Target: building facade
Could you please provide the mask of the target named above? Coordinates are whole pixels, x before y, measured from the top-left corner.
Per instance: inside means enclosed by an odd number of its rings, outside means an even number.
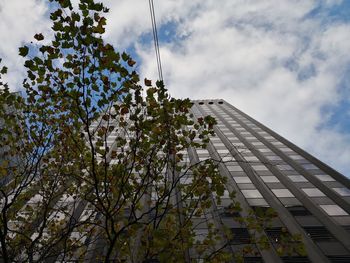
[[[198,217],[192,218],[196,240],[203,241],[209,233],[209,225],[214,225],[224,237],[218,244],[219,249],[222,241],[225,251],[237,254],[247,245],[253,246],[252,251],[245,253],[242,258],[246,263],[273,262],[299,263],[308,262],[328,262],[341,263],[350,262],[350,182],[347,178],[223,100],[199,100],[194,102],[191,111],[194,121],[209,115],[215,117],[217,123],[214,127],[215,136],[211,136],[206,148],[190,148],[184,151],[183,164],[197,163],[210,159],[216,161],[220,174],[227,179],[224,193],[220,203],[212,193],[210,209]],[[53,191],[49,206],[51,210],[46,214],[46,221],[62,227],[51,230],[49,223],[43,232],[43,237],[52,235],[63,228],[77,245],[71,253],[66,253],[59,232],[55,246],[48,246],[46,259],[38,262],[102,262],[97,259],[106,254],[106,243],[101,234],[101,228],[95,227],[95,222],[101,221],[102,215],[93,204],[94,200],[86,199],[81,195],[65,191],[58,182],[59,191]],[[31,226],[26,234],[35,239],[43,220],[42,214],[36,212],[43,199],[41,192],[33,191],[27,194],[30,184],[26,184],[23,192],[26,196],[26,203],[21,201],[22,207],[18,206],[17,216],[21,219],[9,222],[9,228],[12,232],[10,238],[15,238],[22,226],[28,222]],[[123,151],[116,145],[117,138],[126,135],[121,134],[117,121],[107,122],[102,116],[100,122],[93,123],[90,128],[95,131],[98,127],[107,127],[109,131],[102,147],[110,155],[123,156]],[[252,211],[267,211],[271,207],[278,215],[258,234],[236,219],[240,217],[247,218],[252,215]],[[279,251],[284,232],[299,236],[306,249],[306,256],[297,253],[289,254]],[[159,262],[157,256],[145,260],[131,257],[137,252],[138,240],[133,239],[129,243],[136,244],[129,257],[122,261],[116,251],[114,256],[115,260],[109,262]],[[158,197],[151,190],[142,196],[145,200],[148,219],[152,222],[154,215],[151,207]],[[203,255],[189,248],[179,262],[203,262]],[[182,198],[177,195],[181,192],[174,187],[175,195],[171,195],[170,202],[180,206],[185,206],[187,200],[176,202]],[[240,202],[241,210],[234,215],[229,209],[234,194],[234,201]],[[269,249],[254,241],[256,235],[265,237],[270,247]],[[130,209],[126,208],[115,216],[131,218]],[[186,185],[191,179],[191,173],[179,180],[179,185]],[[114,159],[108,157],[105,161],[110,164],[116,164],[122,156]],[[25,262],[25,256],[19,247],[18,262]],[[74,191],[80,191],[85,185],[73,186]],[[232,234],[228,239],[224,233],[228,228]],[[37,253],[38,259],[43,253],[40,249]],[[34,180],[33,185],[39,184],[41,180]],[[147,189],[155,185],[151,182]],[[128,240],[128,236],[124,236],[123,241]],[[65,174],[61,179],[66,180]]]
[[[194,102],[192,112],[195,118],[210,115],[216,118],[217,124],[214,129],[217,136],[211,138],[207,150],[198,150],[194,153],[188,153],[196,156],[200,159],[211,158],[220,160],[220,173],[228,178],[227,185],[227,194],[235,191],[237,200],[241,203],[243,216],[248,213],[249,209],[259,207],[263,209],[271,207],[278,213],[278,219],[274,220],[271,226],[264,231],[269,240],[274,248],[282,229],[286,229],[292,234],[299,234],[305,246],[307,256],[294,255],[282,256],[272,249],[266,251],[260,250],[260,256],[245,257],[245,262],[350,262],[350,180],[344,176],[255,120],[223,100],[199,100]],[[241,235],[241,241],[249,243],[248,231],[223,213],[219,218],[220,223],[231,228],[237,236]],[[223,207],[217,207],[218,212]]]

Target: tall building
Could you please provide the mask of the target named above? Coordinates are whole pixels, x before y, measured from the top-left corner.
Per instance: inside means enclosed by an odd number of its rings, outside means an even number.
[[[7,161],[9,166],[14,166],[18,165],[18,161],[16,157],[12,156],[12,157],[5,156],[4,153],[9,149],[9,145],[4,145],[5,143],[5,138],[3,138],[4,134],[0,132],[0,166],[3,161]],[[15,113],[15,109],[13,106],[9,106],[6,104],[2,105],[1,104],[0,110],[4,112],[0,113],[6,115],[10,116],[14,114]],[[4,178],[0,178],[0,186],[1,186],[9,182],[11,178],[11,175]],[[0,131],[5,125],[5,121],[0,116]],[[14,92],[9,94],[9,96],[13,96],[17,97],[21,96],[21,92]],[[18,123],[19,122],[15,123],[18,124]]]
[[[214,225],[223,239],[225,251],[236,253],[249,244],[253,249],[244,254],[244,263],[273,262],[299,263],[308,262],[328,262],[341,263],[350,262],[350,182],[347,178],[223,100],[194,100],[191,111],[194,121],[208,115],[214,116],[218,124],[214,126],[215,136],[211,136],[206,149],[191,148],[184,152],[184,163],[196,163],[208,159],[216,160],[219,166],[219,171],[222,176],[227,178],[224,194],[220,203],[212,193],[210,210],[192,218],[196,240],[204,240],[209,232],[209,225]],[[103,216],[92,198],[81,195],[74,196],[74,191],[87,191],[86,185],[82,184],[67,193],[60,182],[55,186],[59,189],[51,192],[49,206],[50,211],[46,213],[46,221],[61,226],[53,229],[49,224],[43,231],[43,245],[49,236],[61,229],[65,229],[73,241],[79,240],[78,246],[68,254],[62,240],[60,231],[56,241],[43,250],[39,249],[34,256],[40,262],[101,262],[96,259],[106,254],[106,240],[102,237],[100,223],[95,225]],[[26,204],[20,199],[16,208],[19,219],[9,222],[10,239],[20,234],[21,227],[27,223],[31,226],[25,234],[33,239],[37,238],[44,216],[36,213],[43,200],[42,192],[37,192],[36,188],[32,191],[27,191],[31,185],[26,184],[24,190]],[[121,131],[116,120],[111,121],[103,115],[98,122],[92,124],[90,128],[95,131],[100,127],[107,127],[109,132],[104,141],[103,149],[111,155],[124,155],[116,143],[120,136],[128,140]],[[246,218],[252,215],[251,211],[266,211],[271,207],[278,215],[259,233],[253,231],[238,220],[239,216]],[[306,256],[295,253],[287,254],[279,250],[286,232],[299,236],[306,249]],[[148,174],[147,180],[151,181],[142,197],[147,201],[146,210],[158,200],[151,189],[154,185]],[[185,253],[185,262],[203,262],[202,256],[192,249],[188,249]],[[132,240],[123,232],[123,242],[132,244],[131,258],[136,253],[141,234]],[[125,218],[132,219],[130,208],[126,206],[115,215],[120,222]],[[233,196],[240,203],[241,211],[234,213],[229,209]],[[170,201],[181,207],[188,199],[178,202],[180,192],[173,188],[175,193]],[[253,242],[256,235],[264,238],[270,246],[269,250],[258,242]],[[139,258],[121,261],[117,250],[113,255],[116,262],[142,262]],[[25,262],[27,257],[20,247],[18,248],[17,262]],[[104,198],[114,191],[109,187],[99,195]],[[185,185],[187,180],[191,181],[191,173],[186,177],[181,178],[179,183]],[[116,163],[123,157],[104,160],[110,164]],[[143,262],[159,262],[156,255]],[[152,221],[155,217],[153,211],[146,213]],[[40,180],[33,180],[33,187],[37,187],[36,183],[41,184]],[[232,236],[225,235],[225,230],[231,230]],[[159,174],[166,174],[169,170],[160,170]],[[86,222],[79,227],[74,225],[80,222]],[[40,261],[40,256],[46,256],[45,260]],[[70,174],[61,178],[66,181]],[[176,220],[181,221],[181,214]],[[2,210],[3,198],[0,204]],[[80,254],[81,249],[86,252]],[[115,176],[121,175],[116,172]]]
[[[278,214],[278,218],[264,232],[274,248],[283,229],[287,229],[292,234],[300,234],[307,252],[307,256],[277,256],[276,250],[261,251],[259,256],[245,257],[246,262],[350,262],[350,183],[349,179],[260,123],[223,100],[199,100],[194,102],[192,112],[196,118],[201,116],[210,115],[216,118],[217,124],[214,129],[217,136],[211,138],[207,150],[198,150],[192,155],[197,155],[199,159],[211,157],[223,161],[220,165],[220,173],[228,178],[227,187],[227,192],[235,192],[237,200],[241,203],[242,213],[246,213],[251,209],[272,207]],[[229,217],[222,213],[218,220],[223,224],[233,229],[233,233],[237,232],[236,238],[249,243],[248,231]]]

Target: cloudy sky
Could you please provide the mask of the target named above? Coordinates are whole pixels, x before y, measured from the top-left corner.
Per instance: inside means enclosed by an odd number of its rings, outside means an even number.
[[[341,172],[350,178],[350,1],[346,0],[170,0],[154,0],[155,9],[159,32],[164,80],[173,96],[196,99],[207,98],[222,98],[234,105]],[[109,9],[106,39],[120,49],[130,51],[136,58],[141,76],[156,79],[157,71],[151,33],[151,24],[148,4],[148,0],[104,0]],[[22,59],[18,57],[18,46],[31,40],[34,34],[40,32],[48,32],[50,25],[46,0],[0,0],[0,55],[9,68],[8,80],[13,90],[18,90],[23,77]]]

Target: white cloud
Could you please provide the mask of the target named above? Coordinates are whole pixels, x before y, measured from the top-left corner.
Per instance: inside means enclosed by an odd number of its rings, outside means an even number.
[[[3,64],[7,65],[9,69],[9,74],[6,80],[9,82],[9,86],[14,90],[19,90],[24,76],[23,59],[18,56],[18,48],[25,43],[31,41],[35,33],[43,32],[47,32],[48,26],[48,17],[46,16],[47,8],[45,1],[37,0],[13,0],[9,1],[0,1],[0,32],[1,36],[0,51],[0,57],[3,58]]]
[[[106,33],[107,39],[113,42],[117,47],[124,48],[136,42],[138,37],[145,33],[152,31],[149,7],[148,1],[142,0],[121,0],[117,1],[109,0],[104,0],[103,3],[111,9],[108,15],[107,13],[108,23]],[[196,12],[196,9],[202,1],[198,0],[168,0],[166,1],[154,1],[157,21],[159,24],[163,24],[172,21],[178,22],[185,17],[193,17]]]
[[[350,176],[350,136],[339,131],[334,127],[323,127],[328,120],[329,115],[324,114],[324,107],[336,106],[341,98],[339,83],[345,75],[345,68],[350,65],[350,56],[347,45],[350,41],[349,24],[342,23],[324,24],[319,16],[313,17],[307,15],[316,7],[317,1],[220,1],[220,5],[215,1],[203,1],[195,15],[188,17],[181,17],[178,32],[186,32],[187,37],[179,43],[163,45],[161,51],[166,83],[174,96],[197,98],[224,98],[229,102],[251,115],[308,151]],[[151,47],[139,44],[138,51],[142,58],[143,74],[156,77],[156,68]]]
[[[173,96],[196,98],[223,98],[265,124],[285,137],[350,176],[350,136],[332,127],[325,126],[331,114],[324,111],[325,107],[336,106],[341,99],[342,92],[339,85],[350,65],[350,54],[347,47],[350,42],[350,24],[337,19],[337,23],[323,17],[327,15],[326,9],[341,4],[340,0],[335,1],[299,0],[295,1],[283,0],[217,0],[172,0],[160,1],[154,0],[158,28],[169,22],[176,23],[175,32],[171,31],[176,41],[160,45],[165,80]],[[141,59],[140,67],[142,76],[153,77],[157,76],[153,43],[140,43],[140,37],[152,31],[147,0],[104,0],[109,9],[106,39],[122,50],[135,43],[137,53]],[[47,27],[47,22],[43,16],[47,9],[41,0],[11,0],[1,4],[0,34],[8,37],[0,46],[0,55],[5,54],[10,66],[14,69],[21,61],[17,59],[17,47],[24,41],[28,41],[34,33]]]

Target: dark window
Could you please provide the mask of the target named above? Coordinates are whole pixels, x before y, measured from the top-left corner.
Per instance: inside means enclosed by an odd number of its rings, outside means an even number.
[[[147,259],[142,262],[144,263],[157,263],[161,262],[157,259]]]
[[[219,101],[218,104],[223,104],[223,102],[221,101]]]
[[[297,256],[291,256],[289,257],[282,257],[282,261],[286,263],[307,263],[312,262],[307,258],[309,257]]]
[[[253,212],[262,213],[266,213],[267,210],[272,208],[268,207],[266,207],[254,206],[250,207],[255,211]]]
[[[275,211],[270,207],[266,206],[267,207],[261,206],[251,206],[251,207],[255,213],[257,217],[265,217],[267,216],[272,217],[276,217],[277,215]]]
[[[308,227],[304,227],[305,232],[315,241],[333,241],[334,239],[334,238],[331,234],[325,227],[321,226],[312,226]]]
[[[345,230],[349,232],[350,234],[350,226],[344,226]]]
[[[205,103],[203,102],[199,102],[199,105],[203,105]]]
[[[231,240],[231,244],[249,244],[251,240],[250,239],[249,233],[247,229],[245,228],[231,228],[232,234],[233,235]]]
[[[238,211],[233,211],[236,210],[230,207],[224,207],[221,212],[220,214],[225,217],[240,217],[240,215]]]
[[[269,228],[265,229],[265,231],[267,235],[270,239],[271,241],[276,243],[280,242],[282,236],[284,236],[288,234],[288,231],[284,228],[279,227],[275,227],[273,228]]]
[[[247,263],[264,263],[263,259],[260,257],[244,257],[244,261],[242,262]]]
[[[213,104],[213,102],[211,101],[207,104]]]
[[[341,255],[337,256],[328,256],[328,257],[330,261],[330,262],[335,263],[349,263],[350,261],[350,256],[348,255]]]
[[[295,216],[305,216],[312,215],[305,207],[301,206],[293,206],[291,207],[287,207],[287,208],[292,215]]]

